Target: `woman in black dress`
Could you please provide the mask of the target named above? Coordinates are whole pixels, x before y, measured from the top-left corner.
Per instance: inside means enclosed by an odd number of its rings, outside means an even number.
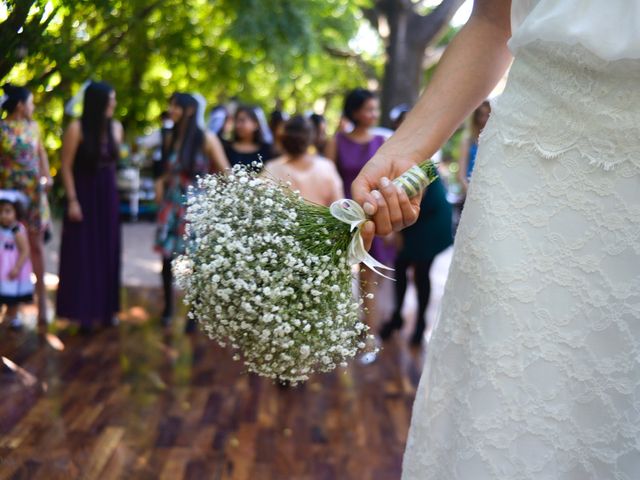
[[[227,158],[232,166],[239,164],[248,165],[260,161],[264,163],[274,157],[272,145],[266,142],[262,130],[255,108],[247,106],[239,106],[235,113],[232,140],[224,143],[224,147]]]

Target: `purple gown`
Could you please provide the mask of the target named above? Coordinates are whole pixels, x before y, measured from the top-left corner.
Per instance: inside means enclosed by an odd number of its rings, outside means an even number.
[[[352,140],[345,134],[339,133],[336,136],[337,158],[337,167],[344,184],[345,193],[348,198],[352,198],[351,191],[351,185],[366,163],[377,151],[384,142],[385,138],[379,135],[374,135],[370,141],[366,143],[359,143]],[[388,266],[393,267],[395,260],[396,251],[394,245],[385,245],[384,240],[380,238],[376,237],[370,251],[371,255],[379,261]]]
[[[65,214],[62,236],[59,275],[60,281],[57,294],[57,316],[78,321],[86,328],[98,324],[109,325],[115,315],[119,310],[121,233],[118,208],[118,197],[116,180],[117,147],[104,145],[97,168],[87,167],[87,154],[81,144],[76,155],[74,167],[75,187],[84,218],[81,222],[70,222]]]

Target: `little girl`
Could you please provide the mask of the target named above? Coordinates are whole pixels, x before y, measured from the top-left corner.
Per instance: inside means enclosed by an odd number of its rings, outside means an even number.
[[[9,321],[10,329],[22,329],[22,323],[19,317],[19,307],[21,303],[30,303],[33,298],[33,286],[30,279],[32,268],[29,258],[29,246],[25,228],[18,220],[17,205],[9,199],[0,197],[0,306],[7,305],[5,316]]]

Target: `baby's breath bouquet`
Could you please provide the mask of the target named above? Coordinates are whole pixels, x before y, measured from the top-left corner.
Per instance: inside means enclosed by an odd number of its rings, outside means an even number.
[[[364,348],[368,327],[359,320],[362,299],[355,299],[352,293],[352,264],[362,261],[375,270],[383,267],[365,252],[358,228],[367,219],[361,208],[352,200],[340,200],[329,208],[307,202],[285,185],[257,175],[256,169],[237,166],[227,173],[200,178],[196,187],[190,192],[187,211],[189,247],[187,253],[176,260],[174,270],[178,284],[185,292],[191,316],[198,321],[205,332],[220,344],[237,350],[236,359],[242,359],[249,370],[263,376],[295,383],[306,380],[312,372],[333,370]],[[412,169],[396,181],[411,195],[417,194],[436,177],[435,169],[430,161]]]

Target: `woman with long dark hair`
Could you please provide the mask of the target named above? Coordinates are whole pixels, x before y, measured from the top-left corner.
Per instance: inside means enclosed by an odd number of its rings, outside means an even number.
[[[184,237],[186,225],[186,195],[189,187],[195,184],[197,176],[209,173],[224,171],[230,166],[221,143],[215,134],[204,129],[204,120],[200,126],[198,119],[204,109],[195,96],[187,93],[176,93],[170,99],[169,114],[174,125],[172,132],[167,136],[163,149],[165,171],[161,179],[160,197],[162,202],[158,215],[158,226],[156,235],[155,248],[163,257],[162,278],[165,304],[162,314],[162,324],[167,327],[171,322],[174,313],[173,290],[172,260],[186,250]],[[190,321],[187,325],[187,330],[191,331],[196,324]]]
[[[85,90],[82,117],[69,123],[63,139],[61,171],[66,195],[67,206],[62,235],[60,262],[60,280],[57,298],[57,316],[80,322],[81,329],[89,333],[95,325],[109,326],[115,323],[119,305],[121,236],[118,209],[118,199],[116,183],[116,167],[120,143],[123,138],[123,127],[113,117],[116,104],[115,89],[103,82],[91,82]]]
[[[241,164],[244,165],[250,165],[254,162],[261,160],[265,162],[271,159],[275,156],[272,146],[265,137],[264,129],[268,128],[266,125],[262,126],[255,107],[243,106],[238,107],[234,116],[234,127],[231,141],[224,144],[225,152],[231,165]]]
[[[47,321],[46,308],[46,293],[44,281],[44,233],[46,226],[43,216],[43,208],[47,207],[45,186],[52,184],[47,156],[40,135],[37,123],[33,119],[34,107],[33,96],[29,90],[23,87],[6,84],[3,88],[5,95],[1,108],[8,114],[0,123],[0,189],[18,191],[24,199],[25,214],[23,220],[27,228],[31,260],[36,278],[36,291],[38,303],[38,323],[45,326]]]

